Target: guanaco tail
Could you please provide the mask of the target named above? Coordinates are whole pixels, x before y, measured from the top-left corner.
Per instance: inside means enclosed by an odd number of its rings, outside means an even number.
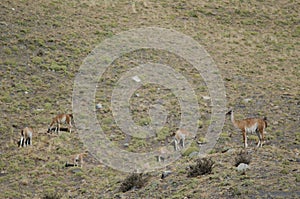
[[[28,145],[32,145],[32,138],[33,132],[34,132],[32,128],[26,127],[25,128],[21,130],[21,137],[20,141],[19,146],[20,147],[24,146],[25,147]]]
[[[267,128],[267,119],[265,116],[263,119],[257,118],[249,118],[241,120],[235,120],[233,111],[232,109],[225,115],[230,115],[231,117],[231,121],[235,127],[241,130],[243,135],[244,147],[246,148],[248,147],[247,140],[247,133],[256,133],[259,139],[257,146],[258,147],[262,147],[262,146],[265,142],[264,137],[266,133],[265,129]]]
[[[69,131],[71,134],[72,123],[73,115],[71,114],[60,114],[58,115],[52,119],[52,121],[49,127],[47,133],[48,131],[48,134],[55,125],[55,132],[60,132],[60,125],[66,123],[68,125]]]

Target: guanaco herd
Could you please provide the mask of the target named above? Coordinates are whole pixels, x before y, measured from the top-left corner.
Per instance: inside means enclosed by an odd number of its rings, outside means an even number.
[[[247,134],[252,133],[250,134],[256,133],[259,139],[258,141],[257,148],[262,146],[265,142],[265,136],[266,132],[265,130],[268,126],[266,117],[262,118],[249,118],[241,120],[235,120],[234,112],[231,108],[225,115],[230,115],[231,121],[234,127],[241,130],[243,136],[244,148],[248,148],[247,139]],[[69,132],[71,133],[73,116],[72,114],[60,114],[53,118],[48,128],[47,133],[50,133],[54,127],[54,132],[59,133],[61,124],[67,124]],[[183,129],[179,129],[172,135],[173,137],[175,151],[179,151],[181,149],[185,148],[185,138],[194,136],[190,132]],[[19,142],[19,147],[32,145],[32,140],[34,131],[31,127],[26,127],[21,130],[21,138]],[[86,153],[75,154],[71,159],[71,162],[66,162],[66,166],[78,166],[82,167],[83,163],[83,158],[88,155]],[[164,161],[164,160],[168,154],[166,147],[162,147],[159,149],[158,162]]]

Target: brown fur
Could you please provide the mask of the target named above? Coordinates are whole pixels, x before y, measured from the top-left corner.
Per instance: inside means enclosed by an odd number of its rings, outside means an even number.
[[[64,123],[66,123],[68,125],[69,131],[71,134],[72,123],[73,115],[71,114],[60,114],[58,115],[52,119],[52,121],[49,127],[47,132],[49,133],[54,126],[56,126],[55,128],[55,132],[59,132],[60,130],[60,125]]]
[[[259,139],[259,141],[257,145],[257,147],[262,147],[263,143],[265,142],[264,137],[265,133],[266,134],[265,130],[267,127],[267,119],[265,116],[263,119],[257,118],[249,118],[241,120],[235,120],[233,110],[230,110],[227,114],[227,115],[231,115],[231,120],[234,126],[242,131],[244,144],[244,146],[246,149],[248,145],[247,142],[247,133],[256,133]]]
[[[19,143],[19,147],[23,147],[22,146],[26,147],[28,145],[32,145],[32,138],[33,132],[34,132],[32,128],[26,127],[25,128],[21,130],[21,138]]]

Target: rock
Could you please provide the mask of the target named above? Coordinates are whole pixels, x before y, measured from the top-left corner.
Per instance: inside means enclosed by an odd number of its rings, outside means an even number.
[[[242,163],[240,163],[237,168],[237,171],[242,173],[246,173],[244,172],[250,168],[248,164]]]
[[[197,157],[199,152],[195,151],[189,154],[189,156],[190,158]]]
[[[135,76],[131,78],[136,82],[141,82],[141,80],[138,76]]]
[[[97,105],[96,103],[96,109],[101,109],[102,108],[102,104],[98,103]]]
[[[127,147],[129,146],[129,143],[123,143],[125,144],[122,146]]]
[[[208,96],[203,96],[201,97],[205,100],[209,100],[212,99]]]
[[[164,171],[161,176],[161,179],[163,179],[170,175],[172,172],[173,171],[168,170],[166,171]]]
[[[246,104],[247,103],[253,100],[251,98],[247,98],[243,100]]]
[[[82,170],[79,168],[75,168],[77,169],[73,169],[72,171],[74,174],[77,173],[81,172]]]
[[[228,150],[225,152],[229,154],[234,154],[235,153],[235,149],[232,148]]]

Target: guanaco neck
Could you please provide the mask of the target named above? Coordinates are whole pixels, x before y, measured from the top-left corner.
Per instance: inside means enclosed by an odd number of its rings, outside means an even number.
[[[231,113],[231,121],[236,128],[238,128],[238,125],[235,120],[234,116],[234,112],[232,110]]]

